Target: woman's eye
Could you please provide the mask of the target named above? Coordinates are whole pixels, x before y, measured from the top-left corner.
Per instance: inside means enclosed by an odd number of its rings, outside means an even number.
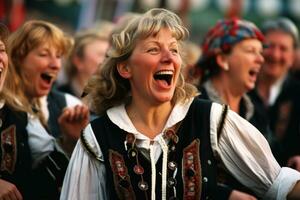
[[[4,48],[0,48],[0,52],[2,53],[6,53],[6,49]]]
[[[256,52],[252,49],[246,49],[246,52],[253,53],[254,53]]]
[[[38,55],[41,57],[43,57],[47,56],[47,53],[39,53]]]
[[[178,49],[174,48],[175,49],[171,49],[171,52],[176,53],[178,53]]]
[[[149,53],[154,52],[158,52],[158,48],[151,48],[147,50],[149,51],[147,52],[151,52]]]

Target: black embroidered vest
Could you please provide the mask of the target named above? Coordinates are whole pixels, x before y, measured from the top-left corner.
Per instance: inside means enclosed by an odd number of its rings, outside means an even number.
[[[63,110],[67,105],[65,94],[55,89],[52,89],[48,95],[47,98],[49,114],[48,125],[48,130],[50,134],[56,138],[60,137],[61,135],[59,126],[58,122],[58,118],[61,114]]]
[[[32,199],[31,197],[32,189],[28,183],[30,181],[31,167],[31,159],[30,150],[28,144],[28,135],[26,130],[27,122],[27,114],[22,112],[17,112],[10,109],[6,104],[0,111],[0,145],[1,143],[0,152],[0,156],[1,160],[0,165],[0,178],[12,183],[15,184],[25,200],[28,199]]]
[[[207,101],[195,98],[191,105],[187,114],[181,123],[175,135],[171,139],[168,145],[169,146],[166,194],[167,199],[215,199],[216,191],[216,175],[215,162],[211,148],[210,135],[210,115],[211,103]],[[93,130],[103,153],[104,157],[107,175],[107,181],[110,199],[151,199],[151,162],[142,154],[140,150],[130,151],[130,145],[126,146],[124,142],[127,141],[130,134],[122,130],[110,121],[107,114],[91,122]],[[163,154],[161,154],[159,159],[156,164],[156,199],[162,199],[162,160]]]

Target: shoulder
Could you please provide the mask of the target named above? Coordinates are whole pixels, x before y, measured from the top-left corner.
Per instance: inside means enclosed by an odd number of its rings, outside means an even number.
[[[28,116],[26,112],[20,111],[16,111],[9,107],[10,106],[4,105],[3,109],[2,107],[3,112],[5,112],[5,115],[15,123],[19,125],[18,126],[22,127],[26,127],[26,126],[28,122]]]
[[[54,101],[52,100],[63,102],[65,102],[66,106],[72,106],[80,104],[82,104],[81,100],[77,97],[71,94],[59,91],[56,89],[52,89],[48,95],[47,100],[50,101]]]
[[[73,95],[67,93],[63,94],[65,95],[65,99],[66,99],[67,106],[72,106],[80,104],[81,106],[82,102],[78,97],[77,97]]]
[[[89,124],[83,131],[82,135],[81,133],[80,142],[81,142],[83,147],[85,148],[83,149],[94,158],[97,160],[102,161],[104,160],[102,152],[96,138],[91,124]]]

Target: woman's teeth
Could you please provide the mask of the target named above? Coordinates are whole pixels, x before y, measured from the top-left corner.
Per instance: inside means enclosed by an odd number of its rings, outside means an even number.
[[[163,80],[167,82],[169,86],[171,83],[173,75],[173,71],[160,71],[154,74],[154,79],[157,80]]]

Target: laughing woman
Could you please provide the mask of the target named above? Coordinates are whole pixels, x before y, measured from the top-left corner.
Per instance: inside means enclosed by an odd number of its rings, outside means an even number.
[[[54,81],[61,67],[62,58],[66,55],[71,44],[70,40],[64,35],[63,31],[49,22],[32,20],[27,22],[11,35],[8,42],[9,46],[8,54],[11,62],[6,82],[5,89],[16,96],[15,104],[20,106],[28,112],[28,123],[27,127],[28,133],[28,141],[32,159],[32,166],[33,172],[31,178],[31,187],[35,189],[34,196],[36,197],[30,199],[58,199],[63,177],[69,160],[67,155],[71,149],[72,144],[76,142],[80,134],[81,129],[87,125],[88,121],[88,107],[81,105],[77,105],[71,108],[69,103],[70,95],[61,95],[50,92]],[[47,105],[55,105],[49,109]],[[58,128],[54,128],[53,124],[57,124]],[[56,123],[49,123],[53,121]]]
[[[0,199],[9,199],[14,200],[31,199],[28,183],[25,182],[30,178],[31,165],[30,152],[27,141],[27,130],[26,132],[27,117],[26,113],[22,112],[22,108],[14,106],[11,102],[7,91],[3,91],[3,86],[5,82],[8,69],[7,40],[9,32],[7,28],[4,24],[0,24],[0,96]]]
[[[233,19],[225,19],[217,22],[207,33],[202,45],[202,56],[199,63],[205,75],[205,81],[200,86],[201,98],[210,100],[222,104],[226,104],[234,111],[253,125],[269,139],[271,135],[266,112],[258,108],[251,100],[247,93],[255,87],[256,79],[264,61],[262,53],[263,49],[264,36],[258,28],[251,22],[245,20]],[[240,190],[251,193],[252,192],[241,186],[235,178],[228,176],[224,170],[218,177],[218,182],[228,186],[228,196],[231,192],[230,188]],[[269,141],[273,146],[275,142]]]
[[[257,196],[269,199],[300,198],[299,184],[300,174],[295,170],[288,168],[281,168],[273,157],[267,142],[260,132],[245,120],[225,106],[201,100],[197,96],[196,88],[184,82],[182,73],[181,42],[187,35],[187,31],[178,16],[166,9],[152,9],[139,17],[135,18],[119,33],[114,34],[112,44],[102,68],[101,75],[90,82],[87,98],[99,117],[90,123],[85,129],[72,155],[65,178],[62,190],[61,199],[88,199],[92,200],[123,199],[216,199],[216,180],[215,157],[222,159],[225,168],[244,185],[252,190]]]

